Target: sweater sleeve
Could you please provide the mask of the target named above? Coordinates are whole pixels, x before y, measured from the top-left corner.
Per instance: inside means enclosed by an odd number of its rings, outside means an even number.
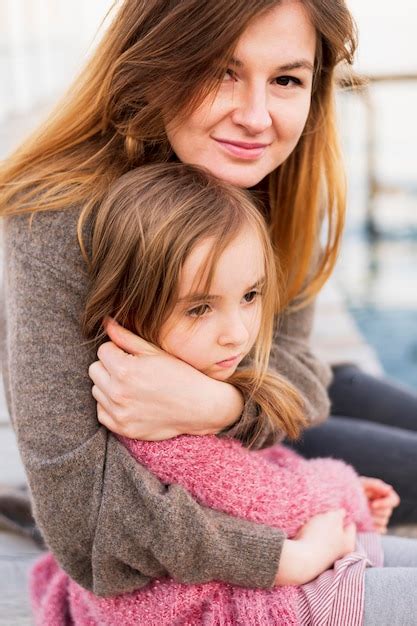
[[[31,228],[27,216],[8,218],[5,223],[6,358],[3,366],[10,410],[32,497],[35,518],[47,544],[68,574],[81,585],[99,595],[112,595],[130,591],[147,583],[149,579],[168,575],[180,582],[195,583],[218,580],[240,585],[266,588],[272,585],[277,571],[284,537],[281,531],[226,515],[199,505],[181,486],[164,484],[134,460],[122,444],[97,421],[88,368],[97,355],[81,336],[80,322],[88,281],[76,238],[77,211],[35,214]]]
[[[330,402],[327,389],[331,381],[331,368],[313,354],[310,347],[310,337],[313,324],[315,306],[313,302],[301,309],[286,313],[277,321],[270,358],[270,367],[287,378],[298,390],[303,397],[306,416],[310,425],[317,425],[329,416]]]
[[[304,409],[309,425],[313,426],[319,424],[329,416],[330,402],[327,389],[331,381],[331,370],[329,366],[317,358],[311,351],[309,343],[313,323],[315,306],[313,302],[298,310],[289,310],[280,316],[276,323],[269,363],[269,369],[285,377],[298,391],[301,395],[304,403]],[[245,440],[248,433],[242,433],[240,423],[250,423],[258,418],[258,406],[250,399],[245,402],[244,413],[245,420],[241,419],[224,433],[232,437]],[[283,438],[282,433],[272,431],[266,424],[265,431],[257,438],[256,447],[266,447]]]

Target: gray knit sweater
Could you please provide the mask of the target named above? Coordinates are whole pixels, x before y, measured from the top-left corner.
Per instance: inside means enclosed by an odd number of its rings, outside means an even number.
[[[35,517],[48,546],[71,577],[98,595],[109,595],[130,591],[147,583],[150,577],[170,576],[178,581],[196,583],[215,579],[245,586],[267,587],[272,585],[278,568],[284,534],[274,529],[230,517],[201,506],[180,486],[165,486],[132,458],[125,448],[97,421],[88,368],[97,355],[82,339],[80,321],[89,280],[76,237],[76,226],[79,210],[37,213],[30,229],[28,216],[10,217],[4,222],[6,337],[3,365],[7,398],[32,496]],[[326,389],[330,371],[311,355],[308,346],[313,310],[309,307],[281,319],[271,358],[271,366],[287,377],[304,395],[308,417],[312,423],[326,419],[329,407]]]

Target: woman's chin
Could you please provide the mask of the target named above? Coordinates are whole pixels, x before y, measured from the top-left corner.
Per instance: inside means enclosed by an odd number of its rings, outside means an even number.
[[[213,175],[223,181],[240,188],[250,188],[255,186],[262,180],[272,171],[266,164],[244,163],[236,163],[221,159],[210,160],[194,163],[209,171]]]
[[[251,188],[255,186],[268,175],[269,172],[265,172],[249,171],[249,168],[245,170],[244,168],[231,168],[217,169],[212,173],[223,181],[240,188],[247,189]]]

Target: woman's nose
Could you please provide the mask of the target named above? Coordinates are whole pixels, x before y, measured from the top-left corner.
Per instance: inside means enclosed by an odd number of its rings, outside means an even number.
[[[272,124],[272,120],[268,105],[268,98],[264,87],[255,87],[240,94],[240,98],[235,107],[232,114],[232,118],[234,123],[245,128],[251,134],[255,135],[260,134],[269,128]]]
[[[249,338],[249,331],[246,324],[240,315],[231,315],[225,320],[218,338],[218,343],[221,345],[229,345],[242,346],[246,344]]]

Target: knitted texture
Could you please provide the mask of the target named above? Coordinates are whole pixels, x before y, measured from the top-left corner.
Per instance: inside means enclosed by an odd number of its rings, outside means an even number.
[[[348,520],[356,523],[359,531],[365,532],[372,529],[372,522],[365,496],[353,469],[342,462],[330,459],[318,459],[308,461],[281,445],[260,451],[249,451],[234,440],[212,436],[200,437],[182,436],[175,439],[159,442],[144,442],[120,438],[132,455],[166,484],[180,484],[204,505],[256,522],[285,529],[290,539],[314,515],[341,507],[346,508]],[[143,589],[109,598],[100,598],[85,590],[63,574],[52,555],[46,554],[36,563],[31,573],[31,598],[37,626],[111,626],[144,624],[148,626],[177,625],[234,626],[239,624],[289,626],[298,624],[297,609],[297,587],[287,586],[264,590],[243,588],[216,582],[194,585],[179,584],[169,579],[156,580]]]

